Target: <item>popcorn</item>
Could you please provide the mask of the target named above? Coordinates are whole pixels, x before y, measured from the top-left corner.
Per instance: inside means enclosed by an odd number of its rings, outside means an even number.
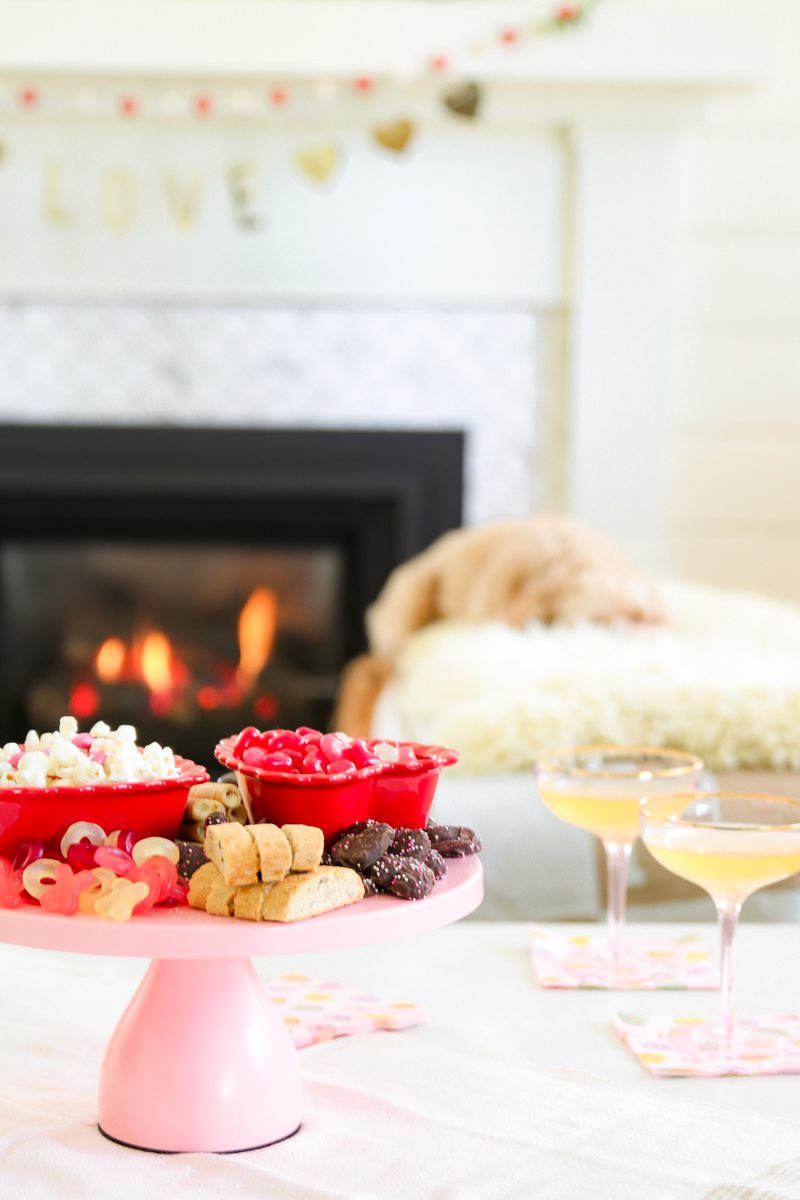
[[[77,720],[72,716],[67,716],[60,717],[59,726],[59,732],[63,738],[71,738],[77,734],[78,730]]]
[[[131,725],[121,725],[114,731],[103,721],[95,722],[89,734],[78,735],[77,723],[72,716],[61,717],[58,730],[39,735],[35,730],[29,731],[22,750],[18,743],[8,742],[0,751],[0,788],[37,788],[98,786],[107,783],[133,783],[181,777],[172,750],[153,741],[142,751],[136,746],[136,728]]]

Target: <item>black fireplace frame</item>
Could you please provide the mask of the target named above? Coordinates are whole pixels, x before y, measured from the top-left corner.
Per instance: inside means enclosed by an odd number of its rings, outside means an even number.
[[[87,426],[0,425],[0,543],[11,540],[70,541],[92,540],[167,541],[278,545],[333,541],[344,549],[347,598],[343,632],[346,659],[364,650],[363,615],[395,566],[423,550],[442,533],[461,525],[465,436],[461,431],[395,431]],[[3,657],[13,653],[0,609]]]

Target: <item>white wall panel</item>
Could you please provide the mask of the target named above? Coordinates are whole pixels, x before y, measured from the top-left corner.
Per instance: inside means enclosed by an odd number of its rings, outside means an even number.
[[[695,437],[676,446],[673,491],[673,513],[676,524],[681,530],[711,522],[724,525],[729,534],[738,530],[752,532],[757,528],[770,528],[785,532],[791,528],[800,532],[800,429],[793,435],[755,437],[751,435],[734,437],[723,433]]]

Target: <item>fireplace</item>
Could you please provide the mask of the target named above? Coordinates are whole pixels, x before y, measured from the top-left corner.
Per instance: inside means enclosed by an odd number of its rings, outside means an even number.
[[[71,711],[85,727],[98,718],[134,724],[145,741],[155,739],[210,767],[217,738],[245,725],[328,725],[342,665],[364,647],[363,614],[393,567],[460,523],[464,440],[462,433],[6,426],[3,430],[5,467],[0,485],[0,711],[4,741],[32,728],[54,728],[62,712]]]

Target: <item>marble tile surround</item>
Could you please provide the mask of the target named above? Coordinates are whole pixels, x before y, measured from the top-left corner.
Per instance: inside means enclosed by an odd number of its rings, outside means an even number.
[[[0,305],[0,422],[85,423],[332,428],[465,429],[468,435],[464,517],[469,521],[527,512],[534,504],[536,318],[529,312],[480,312],[232,307],[92,306],[27,304]]]

